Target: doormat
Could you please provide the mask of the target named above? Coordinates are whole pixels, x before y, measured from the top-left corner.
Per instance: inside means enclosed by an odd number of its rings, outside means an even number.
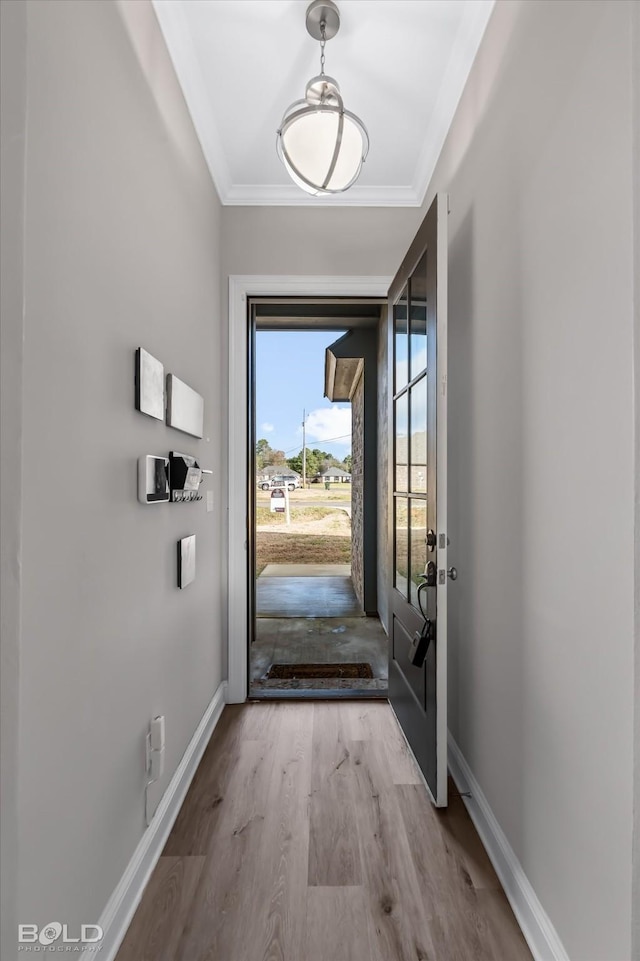
[[[321,664],[303,663],[301,664],[273,664],[266,675],[266,679],[283,679],[334,678],[373,678],[373,672],[370,663],[333,663]]]

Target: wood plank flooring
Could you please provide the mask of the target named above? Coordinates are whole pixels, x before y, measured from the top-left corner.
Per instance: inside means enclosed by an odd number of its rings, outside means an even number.
[[[432,806],[388,704],[381,702],[266,702],[227,707],[210,742],[161,857],[115,961],[531,961],[531,956],[480,840],[453,785],[449,808],[440,812]]]

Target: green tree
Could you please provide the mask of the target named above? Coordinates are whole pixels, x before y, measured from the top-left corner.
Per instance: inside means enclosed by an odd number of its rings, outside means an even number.
[[[352,467],[352,455],[348,454],[344,459],[341,465],[345,471],[351,473]]]
[[[285,466],[286,462],[285,455],[282,450],[273,450],[266,439],[262,438],[256,442],[256,466],[258,470],[262,469],[269,466]]]
[[[265,438],[260,438],[256,444],[256,466],[258,470],[260,470],[271,463],[270,456],[273,452],[268,442]]]
[[[317,473],[322,473],[331,467],[336,466],[340,466],[340,461],[335,456],[328,452],[315,449],[312,452],[316,460],[317,468]]]
[[[299,454],[287,459],[287,466],[292,470],[299,474],[302,474],[302,456],[303,455]]]
[[[318,460],[314,452],[306,447],[306,474],[307,478],[313,477],[318,471]],[[303,471],[302,469],[303,451],[301,450],[297,455],[287,460],[287,465],[293,470],[302,475]]]

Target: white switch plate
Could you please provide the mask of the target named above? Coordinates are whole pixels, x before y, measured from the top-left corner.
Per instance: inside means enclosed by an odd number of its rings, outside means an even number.
[[[178,550],[178,588],[184,589],[195,580],[196,572],[196,535],[194,534],[183,538],[177,542]]]
[[[206,508],[207,512],[212,512],[214,508],[214,498],[213,491],[207,489],[206,496]]]

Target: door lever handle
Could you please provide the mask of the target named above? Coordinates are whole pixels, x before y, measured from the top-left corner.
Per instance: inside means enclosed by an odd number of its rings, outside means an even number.
[[[427,587],[435,587],[437,583],[436,578],[437,567],[434,561],[429,561],[425,569],[424,573],[418,576],[422,579]]]

